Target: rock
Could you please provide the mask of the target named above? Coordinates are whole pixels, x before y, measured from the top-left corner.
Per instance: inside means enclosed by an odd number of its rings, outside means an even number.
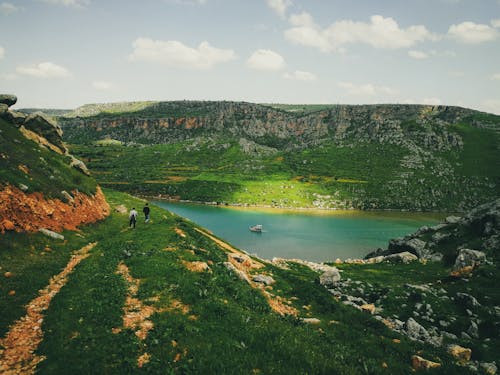
[[[275,281],[271,276],[260,274],[252,276],[252,280],[255,281],[253,282],[265,284],[266,286],[271,285],[275,283]]]
[[[322,274],[320,276],[319,280],[321,285],[326,287],[330,287],[335,285],[341,278],[340,274],[337,268],[333,267],[331,267],[331,268]]]
[[[76,169],[82,173],[88,176],[90,176],[90,172],[83,161],[80,160],[71,155],[69,155],[71,159],[70,166]]]
[[[433,368],[437,368],[441,366],[441,364],[436,362],[431,361],[423,358],[417,355],[414,355],[411,357],[412,367],[415,370],[421,370],[425,369],[425,370]]]
[[[461,219],[461,217],[455,216],[449,216],[445,218],[445,223],[450,224],[454,224],[458,223]]]
[[[381,263],[386,258],[383,256],[377,256],[365,260],[366,263],[370,264]]]
[[[28,116],[25,120],[23,124],[24,128],[33,132],[44,138],[53,145],[60,149],[61,153],[65,154],[68,151],[62,140],[62,131],[60,127],[52,120],[47,117],[41,113],[33,113]]]
[[[29,187],[26,185],[21,183],[20,182],[19,187],[23,192],[27,192],[25,191],[29,190]]]
[[[478,307],[482,305],[477,301],[477,299],[471,295],[465,293],[461,293],[459,291],[456,295],[456,299],[455,300],[459,303],[469,308]]]
[[[418,260],[417,256],[407,251],[403,252],[389,255],[384,258],[384,262],[385,261],[393,263],[409,263],[413,261]]]
[[[44,228],[42,228],[38,231],[45,235],[54,239],[64,240],[64,236],[60,234]]]
[[[8,105],[6,106],[9,107],[13,105],[17,102],[17,98],[15,95],[5,94],[0,94],[0,104]]]
[[[228,262],[225,262],[223,263],[226,268],[233,273],[240,279],[247,282],[249,285],[250,283],[250,281],[247,276],[244,272],[236,268],[232,263]]]
[[[27,115],[23,113],[11,110],[6,113],[5,112],[4,118],[11,122],[18,127],[22,125],[27,117]]]
[[[482,362],[481,364],[480,362],[480,367],[486,374],[490,375],[494,375],[497,373],[498,369],[495,363],[493,362],[487,363],[489,362]]]
[[[445,233],[437,232],[431,237],[432,241],[436,244],[438,244],[442,241],[450,237],[450,235],[449,233]]]
[[[61,193],[64,197],[66,200],[66,201],[71,203],[75,201],[74,200],[73,196],[66,191],[62,190],[64,191],[61,191]]]
[[[468,334],[473,338],[479,338],[479,330],[477,322],[471,321],[471,323],[467,331]]]
[[[4,277],[6,278],[10,278],[14,276],[14,274],[12,272],[8,271],[4,273]]]
[[[11,231],[15,230],[15,224],[11,221],[7,219],[4,219],[0,224],[0,233],[4,230]]]
[[[472,350],[468,348],[465,348],[455,344],[451,344],[453,345],[448,345],[447,350],[448,353],[456,359],[460,361],[461,362],[465,362],[470,361],[471,358]]]
[[[5,116],[8,112],[8,108],[10,108],[5,104],[1,104],[0,102],[0,116],[5,117]]]
[[[430,336],[426,329],[416,321],[412,318],[410,317],[406,322],[404,328],[406,332],[408,337],[413,340],[425,341],[429,341],[428,340]]]
[[[10,290],[8,293],[9,296],[14,296],[16,293],[16,291],[14,290]]]
[[[429,252],[429,250],[425,250],[426,242],[423,241],[417,238],[405,239],[407,238],[397,238],[399,239],[394,239],[389,242],[389,246],[388,248],[392,253],[409,252],[417,256],[418,258],[425,259]]]
[[[467,267],[472,267],[474,268],[486,262],[486,255],[484,252],[475,250],[467,249],[460,249],[459,253],[455,261],[452,271],[455,272]]]
[[[365,312],[370,313],[372,316],[375,313],[376,309],[376,308],[374,304],[363,304],[365,305],[361,305],[361,310]]]
[[[308,324],[320,324],[321,322],[321,320],[317,318],[302,318],[301,321]]]
[[[122,205],[118,205],[116,206],[115,207],[115,212],[122,214],[126,214],[128,211],[126,207],[127,206]]]

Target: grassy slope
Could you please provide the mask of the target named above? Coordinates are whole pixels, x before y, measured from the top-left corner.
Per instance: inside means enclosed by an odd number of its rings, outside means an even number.
[[[0,118],[0,185],[9,183],[17,187],[21,184],[28,186],[27,193],[42,192],[48,197],[64,198],[61,194],[62,190],[70,191],[77,189],[85,193],[95,194],[96,188],[95,180],[84,175],[75,169],[69,166],[70,159],[43,148],[34,142],[25,138],[17,128],[4,120]],[[24,166],[28,168],[29,174],[22,171],[18,166]]]
[[[318,325],[306,325],[293,318],[283,318],[272,312],[260,292],[251,288],[225,269],[221,262],[226,260],[226,254],[211,241],[194,230],[195,225],[153,206],[153,222],[147,226],[140,221],[136,230],[128,230],[126,216],[115,213],[103,222],[82,228],[81,235],[66,232],[67,243],[49,240],[39,234],[25,235],[8,233],[0,238],[0,261],[2,272],[10,270],[15,276],[0,282],[0,329],[3,336],[8,325],[23,314],[23,305],[36,296],[37,290],[65,265],[70,252],[89,242],[99,241],[92,254],[77,267],[66,285],[54,299],[43,322],[44,340],[37,352],[48,357],[39,366],[39,373],[221,373],[339,373],[343,374],[380,373],[402,374],[410,372],[410,356],[418,352],[426,358],[443,361],[439,373],[468,373],[464,369],[456,367],[442,350],[418,344],[398,336],[367,315],[338,303],[317,282],[318,275],[298,265],[286,272],[268,264],[267,269],[277,281],[272,292],[287,298],[294,297],[293,305],[299,310],[301,317],[318,317],[322,322]],[[176,310],[157,313],[152,316],[154,327],[143,343],[128,329],[114,335],[111,329],[122,326],[122,308],[125,301],[126,283],[115,272],[120,261],[125,262],[134,278],[141,279],[138,298],[159,308],[169,306],[174,299],[182,301],[198,319],[194,320]],[[366,278],[387,285],[399,285],[402,271],[408,283],[440,279],[444,272],[438,269],[423,273],[427,266],[415,264],[411,271],[393,266],[370,266],[366,272],[353,266],[344,266],[344,276]],[[211,273],[193,273],[184,268],[180,260],[213,261]],[[123,194],[107,190],[109,203],[140,207],[142,202]],[[146,352],[151,354],[151,362],[139,370],[135,358]],[[188,237],[182,238],[173,230],[177,227],[184,231]],[[16,296],[7,296],[7,290],[16,290]],[[482,360],[491,359],[491,354],[484,352]],[[47,245],[51,247],[51,252],[41,251]],[[392,338],[401,338],[401,343],[392,342]],[[496,294],[492,303],[500,303]],[[160,297],[156,302],[147,298]],[[178,344],[172,347],[172,339]],[[165,251],[167,247],[177,250]]]
[[[439,166],[433,161],[427,161],[421,169],[408,170],[401,166],[401,161],[408,152],[399,146],[370,143],[362,143],[352,147],[342,147],[331,144],[295,152],[279,152],[273,155],[259,156],[244,154],[236,141],[222,139],[191,147],[189,142],[174,144],[131,147],[113,145],[100,147],[84,145],[73,145],[72,151],[85,160],[101,184],[129,192],[153,195],[159,194],[177,196],[183,199],[202,201],[217,201],[293,207],[312,207],[317,195],[330,196],[325,207],[395,208],[414,208],[416,199],[427,209],[454,210],[463,199],[462,191],[475,199],[490,200],[499,195],[500,173],[496,167],[498,163],[498,138],[492,130],[475,128],[465,125],[455,127],[464,139],[464,149],[459,152],[441,153],[437,155],[452,165],[458,178],[451,179],[438,176]],[[401,176],[407,172],[412,172],[403,182]],[[488,184],[482,180],[486,175],[489,179]]]

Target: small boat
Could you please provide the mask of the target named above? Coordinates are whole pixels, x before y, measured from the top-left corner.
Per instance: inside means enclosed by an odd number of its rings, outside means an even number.
[[[262,233],[262,230],[263,228],[261,224],[256,224],[258,225],[250,226],[249,229],[250,231],[255,232]]]

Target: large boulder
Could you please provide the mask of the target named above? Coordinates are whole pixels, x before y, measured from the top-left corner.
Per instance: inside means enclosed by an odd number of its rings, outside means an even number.
[[[471,267],[474,268],[486,262],[486,257],[485,253],[480,251],[468,249],[460,249],[459,253],[456,259],[453,267],[453,271],[458,271],[467,267]]]
[[[17,102],[17,98],[15,95],[7,94],[0,94],[0,104],[4,104],[8,106],[6,107],[9,107],[13,105]]]
[[[90,172],[86,166],[84,162],[76,158],[72,155],[69,155],[71,159],[70,166],[76,169],[84,174],[88,176],[90,176]]]
[[[330,267],[330,268],[320,275],[319,282],[320,280],[320,284],[328,288],[334,286],[341,279],[341,275],[336,267]]]
[[[62,129],[52,120],[47,117],[41,113],[33,113],[28,116],[25,120],[23,125],[26,129],[31,131],[43,137],[49,142],[54,145],[62,151],[62,153],[66,153],[67,149],[62,140]]]
[[[403,252],[389,255],[383,258],[383,260],[392,263],[405,263],[405,264],[418,260],[417,256],[407,251]]]
[[[391,253],[409,252],[416,255],[419,258],[424,259],[430,255],[430,251],[425,248],[427,243],[417,238],[413,238],[409,239],[405,238],[397,238],[390,241],[388,249]]]

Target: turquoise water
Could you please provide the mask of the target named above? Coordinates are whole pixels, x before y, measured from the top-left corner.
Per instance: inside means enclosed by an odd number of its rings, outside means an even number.
[[[389,212],[361,212],[357,211],[327,212],[291,211],[256,209],[245,209],[156,201],[154,203],[211,230],[214,234],[239,248],[263,258],[270,259],[274,257],[297,258],[313,261],[331,261],[337,259],[360,258],[378,247],[386,247],[389,239],[411,233],[423,225],[435,225],[444,215],[413,213]],[[262,234],[250,232],[249,226],[262,223],[264,230]]]

